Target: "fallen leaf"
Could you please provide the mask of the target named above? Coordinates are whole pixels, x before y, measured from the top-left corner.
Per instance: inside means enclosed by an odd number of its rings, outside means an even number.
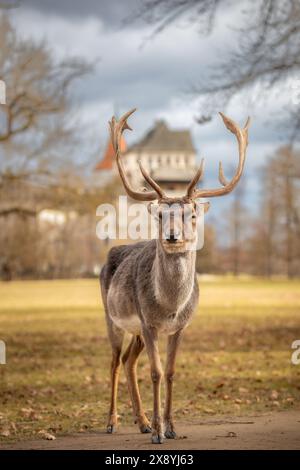
[[[16,424],[13,422],[12,423],[11,421],[10,426],[12,430],[12,431],[16,432],[17,430]]]
[[[48,440],[54,440],[57,438],[52,434],[51,434],[48,432],[44,430],[40,430],[38,433],[43,439]]]
[[[204,410],[203,411],[208,414],[213,414],[214,412],[214,410],[210,408],[204,408]]]
[[[216,388],[218,389],[223,387],[224,386],[224,382],[220,382],[216,384],[215,387]]]
[[[271,400],[277,400],[279,396],[278,392],[275,390],[274,389],[271,393]]]
[[[292,397],[287,397],[286,400],[286,402],[288,402],[292,404],[294,403],[294,398]]]

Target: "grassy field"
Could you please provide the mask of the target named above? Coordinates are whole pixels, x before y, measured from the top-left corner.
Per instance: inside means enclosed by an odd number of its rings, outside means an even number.
[[[0,440],[11,440],[41,437],[44,430],[55,435],[77,431],[82,432],[104,428],[108,409],[110,352],[97,280],[72,280],[68,281],[33,281],[0,283],[0,339],[5,341],[7,349],[7,365],[0,365]],[[300,281],[233,280],[222,278],[201,282],[200,306],[192,324],[186,331],[177,363],[174,400],[175,417],[181,419],[199,419],[205,415],[246,415],[298,407],[300,403],[300,366],[291,365],[291,343],[300,337]],[[146,354],[142,353],[139,365],[140,386],[146,410],[151,411],[151,385]],[[119,411],[121,423],[132,423],[131,411],[124,374],[121,374],[119,394]],[[164,359],[164,345],[162,341],[161,350]]]

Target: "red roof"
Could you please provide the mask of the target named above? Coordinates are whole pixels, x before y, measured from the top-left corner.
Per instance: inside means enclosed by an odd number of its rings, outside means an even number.
[[[115,159],[115,155],[111,140],[109,139],[106,149],[103,156],[102,160],[96,165],[95,170],[112,170],[114,165]],[[120,145],[122,153],[126,151],[127,146],[125,141],[123,137],[121,139],[121,145]]]

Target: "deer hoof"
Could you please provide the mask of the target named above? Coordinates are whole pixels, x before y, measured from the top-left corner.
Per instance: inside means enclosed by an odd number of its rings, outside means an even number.
[[[175,439],[176,437],[176,432],[172,430],[169,430],[165,431],[165,438],[170,439]]]
[[[116,431],[116,426],[114,425],[108,425],[106,429],[106,432],[109,434],[115,433]]]
[[[140,428],[141,433],[145,434],[146,433],[151,433],[152,430],[150,425],[142,425]]]
[[[153,435],[152,438],[152,443],[155,444],[162,444],[164,440],[164,439],[162,434],[156,434],[158,435]]]

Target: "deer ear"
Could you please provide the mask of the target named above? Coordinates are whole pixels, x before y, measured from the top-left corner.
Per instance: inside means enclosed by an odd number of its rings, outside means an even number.
[[[204,202],[201,202],[195,201],[195,206],[197,211],[197,207],[198,207],[202,206],[204,210],[204,214],[207,213],[210,207],[210,202],[207,201],[203,203]]]

